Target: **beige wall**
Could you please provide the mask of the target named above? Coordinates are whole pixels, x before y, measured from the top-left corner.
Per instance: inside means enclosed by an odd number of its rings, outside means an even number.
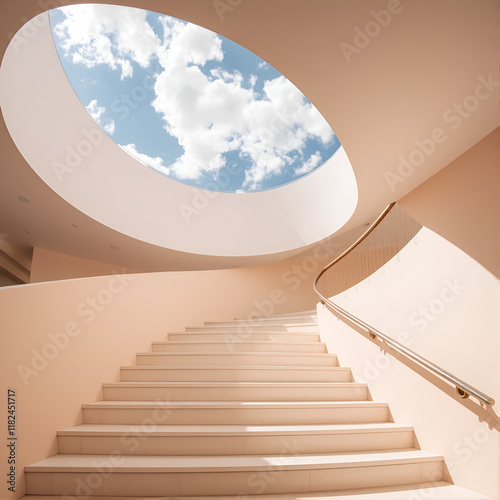
[[[0,316],[2,323],[2,334],[0,338],[0,373],[3,389],[0,408],[0,427],[7,428],[7,388],[16,390],[17,408],[17,473],[21,473],[25,465],[56,453],[56,431],[81,423],[80,404],[101,399],[101,383],[118,380],[120,366],[134,364],[136,352],[150,350],[151,341],[164,339],[167,332],[183,330],[185,326],[200,325],[206,320],[219,320],[313,309],[317,301],[310,286],[319,269],[331,259],[322,246],[315,248],[316,257],[298,258],[276,264],[251,268],[216,271],[159,273],[108,276],[16,286],[0,290]],[[23,492],[23,477],[19,478],[17,492],[0,498],[19,498]],[[0,460],[6,464],[8,450],[4,446]]]
[[[500,414],[500,377],[498,357],[500,350],[498,298],[498,280],[465,253],[425,227],[417,236],[418,245],[411,243],[402,250],[398,259],[394,258],[368,280],[334,299],[341,307],[492,397],[498,402],[493,408]],[[414,426],[421,449],[444,455],[453,480],[459,485],[498,499],[499,462],[499,431],[489,429],[486,423],[480,423],[476,415],[416,373],[380,350],[376,345],[338,320],[326,309],[319,307],[320,333],[330,352],[337,353],[341,366],[350,366],[357,381],[368,383],[374,400],[388,402],[395,420],[398,424]],[[500,418],[490,413],[484,416],[500,427]]]
[[[35,246],[33,254],[30,283],[35,283],[95,276],[105,276],[117,271],[117,266],[111,264],[85,259],[40,248]],[[120,268],[120,273],[136,273],[139,271],[128,269]]]
[[[500,126],[469,150],[399,201],[402,208],[410,215],[424,225],[430,228],[459,247],[475,259],[497,277],[500,277],[500,211],[499,207],[500,187]]]
[[[500,211],[498,207],[498,197],[500,186],[500,127],[490,134],[461,156],[399,201],[400,206],[410,215],[422,224],[430,228],[469,254],[496,276],[500,277]],[[31,273],[31,283],[110,274],[114,267],[110,264],[88,260],[35,247]],[[294,259],[289,259],[280,264],[272,264],[268,267],[263,265],[261,269],[273,269],[274,265],[289,267],[293,265]],[[129,269],[120,269],[120,272],[136,272]]]

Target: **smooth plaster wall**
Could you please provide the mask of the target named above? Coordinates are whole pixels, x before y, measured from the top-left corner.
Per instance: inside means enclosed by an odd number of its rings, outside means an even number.
[[[410,215],[424,225],[430,228],[459,247],[475,259],[496,276],[500,277],[500,127],[499,127],[466,152],[399,201],[400,206]]]
[[[288,258],[279,262],[237,269],[246,276],[266,276],[271,280],[276,280],[280,287],[293,293],[300,291],[305,295],[299,300],[304,300],[312,309],[318,300],[312,289],[313,281],[322,268],[335,258],[344,248],[336,242],[321,242],[311,247],[306,255]],[[105,276],[113,274],[136,274],[136,271],[106,263],[85,259],[39,248],[35,248],[31,274],[31,283],[37,283],[90,277]],[[355,240],[358,232],[352,236]]]
[[[55,48],[47,12],[29,22],[35,34],[30,43],[18,46],[16,40],[23,40],[22,32],[18,33],[5,53],[0,70],[0,102],[5,123],[14,142],[30,166],[49,187],[70,204],[93,219],[118,232],[157,246],[189,253],[222,257],[241,257],[283,253],[304,248],[325,238],[341,228],[351,217],[356,207],[358,196],[355,176],[345,151],[341,146],[322,166],[299,180],[275,189],[239,194],[207,191],[186,185],[159,174],[127,153],[99,128],[79,100],[65,75]]]
[[[101,383],[119,380],[119,366],[135,364],[135,353],[150,350],[151,341],[164,339],[168,331],[183,331],[186,326],[201,325],[205,321],[274,314],[313,309],[317,300],[312,291],[312,280],[330,258],[326,250],[318,245],[315,257],[298,258],[282,263],[252,268],[215,271],[159,273],[108,276],[23,285],[0,289],[0,316],[2,320],[2,333],[0,343],[0,376],[4,395],[0,407],[0,427],[7,429],[7,388],[16,390],[17,408],[17,492],[0,498],[18,499],[23,493],[23,466],[57,453],[56,431],[81,423],[81,404],[102,399]],[[4,446],[0,460],[6,464],[8,449]]]
[[[30,280],[31,283],[88,277],[95,276],[104,276],[119,272],[121,274],[127,274],[138,273],[137,270],[122,268],[112,264],[95,261],[35,247],[34,249]]]
[[[403,249],[398,258],[393,259],[368,280],[334,298],[334,302],[361,319],[494,398],[497,402],[493,408],[499,413],[500,399],[500,338],[497,334],[500,317],[498,306],[500,291],[498,280],[468,255],[429,229],[423,228],[417,235],[418,246],[413,241]],[[368,382],[374,400],[389,402],[395,423],[413,425],[422,449],[444,455],[453,479],[457,484],[498,499],[500,433],[479,422],[476,415],[395,359],[381,352],[378,347],[339,320],[323,307],[318,306],[320,333],[330,352],[338,353],[340,366],[351,366],[356,381]]]

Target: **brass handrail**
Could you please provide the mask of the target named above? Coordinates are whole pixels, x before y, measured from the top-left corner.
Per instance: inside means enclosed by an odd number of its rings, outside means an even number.
[[[481,402],[491,406],[495,404],[495,400],[489,396],[437,365],[404,346],[395,340],[369,325],[337,305],[318,290],[318,284],[320,279],[326,272],[347,255],[371,234],[393,208],[396,202],[390,204],[374,222],[370,226],[356,242],[324,268],[315,279],[313,287],[315,292],[319,297],[322,304],[326,305],[336,313],[337,317],[344,318],[363,330],[367,333],[369,338],[373,341],[380,339],[405,357],[410,359],[452,385],[454,385],[457,394],[460,398],[465,399],[471,395],[477,398]],[[383,343],[379,346],[383,349]]]
[[[314,289],[319,296],[320,294],[316,287],[321,277],[325,272],[336,264],[346,256],[352,251],[370,235],[376,227],[377,227],[396,204],[396,202],[391,202],[379,216],[359,238],[341,254],[337,257],[323,269],[317,277],[314,283]]]

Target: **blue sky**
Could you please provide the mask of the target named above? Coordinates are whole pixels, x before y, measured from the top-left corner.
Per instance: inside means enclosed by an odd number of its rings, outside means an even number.
[[[51,11],[50,16],[56,47],[66,74],[80,100],[94,119],[117,144],[148,166],[171,178],[193,186],[214,190],[234,192],[247,192],[274,188],[298,179],[319,167],[341,146],[330,126],[299,90],[275,69],[251,52],[223,37],[205,29],[170,17],[137,9],[105,5],[76,5]]]

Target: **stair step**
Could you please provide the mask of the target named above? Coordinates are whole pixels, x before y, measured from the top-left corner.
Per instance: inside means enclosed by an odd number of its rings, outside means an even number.
[[[206,456],[200,457],[178,456],[123,455],[56,455],[25,467],[26,494],[65,495],[82,495],[83,486],[87,485],[87,495],[159,496],[234,495],[261,493],[271,494],[350,489],[414,483],[420,483],[430,476],[434,481],[443,480],[443,460],[440,456],[418,450],[392,451],[377,453],[315,455],[297,455],[292,443],[284,443],[282,452],[277,456]]]
[[[335,491],[325,491],[313,493],[295,494],[284,494],[241,496],[223,496],[183,497],[183,500],[400,500],[421,499],[444,500],[491,500],[491,498],[450,483],[446,481],[433,481],[426,483],[410,484],[388,487]],[[145,500],[144,497],[116,496],[93,496],[92,500]],[[69,500],[62,496],[49,496],[27,495],[20,500]],[[165,497],[159,498],[150,498],[150,500],[169,500]]]
[[[214,365],[219,366],[238,366],[243,367],[252,366],[256,367],[263,366],[269,367],[292,366],[296,367],[301,366],[324,367],[322,366],[336,367],[338,364],[336,355],[327,353],[239,353],[233,354],[228,352],[220,354],[208,353],[204,352],[200,353],[165,353],[152,352],[148,353],[138,353],[136,356],[138,366],[187,366],[191,365],[195,367],[208,366]]]
[[[451,484],[442,457],[419,449],[412,427],[394,424],[387,404],[372,401],[367,384],[354,382],[350,368],[339,367],[337,356],[328,352],[318,333],[316,310],[250,320],[214,321],[168,334],[166,341],[152,343],[152,352],[137,353],[137,366],[121,367],[121,382],[103,384],[104,401],[83,404],[83,424],[57,432],[59,454],[25,467],[26,500],[64,500],[70,498],[88,498],[92,500],[163,500],[183,498],[187,500],[280,500],[407,500],[412,497],[439,500],[486,500],[482,496]]]
[[[365,401],[369,399],[368,385],[363,383],[350,383],[318,382],[314,383],[296,382],[289,383],[283,382],[278,383],[268,382],[162,382],[116,382],[103,384],[104,400],[133,401],[153,401],[157,400],[168,401],[272,401]]]
[[[232,332],[213,333],[207,332],[176,332],[168,333],[167,337],[168,341],[181,341],[202,342],[213,341],[224,342],[228,344],[235,344],[243,342],[265,341],[269,341],[277,343],[285,343],[298,341],[309,342],[320,342],[320,337],[318,333],[312,332],[297,333],[291,332],[286,333],[280,332],[240,332],[234,331]]]
[[[251,382],[352,382],[352,376],[350,368],[324,366],[320,367],[308,366],[207,366],[198,367],[194,366],[133,366],[121,367],[121,381],[139,381],[165,382],[169,381],[192,382],[200,381],[213,382],[240,381]]]
[[[212,455],[272,455],[281,453],[285,442],[292,443],[292,447],[299,452],[310,454],[332,453],[347,453],[373,451],[409,449],[414,447],[414,428],[398,426],[394,423],[346,425],[291,425],[258,426],[230,425],[164,425],[154,422],[150,424],[135,425],[85,424],[58,431],[58,448],[60,454],[104,454],[115,453],[139,455],[193,455],[197,456]]]
[[[250,320],[240,320],[218,321],[208,321],[204,322],[204,326],[223,326],[227,325],[242,326],[246,326],[277,325],[290,325],[317,324],[317,317],[309,316],[303,316],[301,317],[279,318],[272,318],[274,317]]]
[[[300,317],[305,315],[309,315],[317,317],[317,309],[311,309],[311,310],[280,314],[276,315],[266,316],[259,316],[248,318],[234,318],[234,320],[239,321],[239,320],[244,321],[258,321],[259,319],[276,318],[288,318],[296,316]]]
[[[231,342],[211,341],[206,342],[170,341],[152,342],[152,352],[179,352],[183,353],[194,352],[212,353],[216,354],[225,353],[266,352],[278,352],[282,353],[291,352],[308,353],[312,352],[325,353],[327,352],[326,344],[321,342],[292,342],[282,343],[269,341],[253,342],[249,342],[240,340]]]
[[[297,402],[219,402],[173,401],[169,402],[153,401],[102,401],[82,405],[84,423],[107,424],[132,424],[157,423],[174,425],[185,424],[190,425],[203,424],[222,425],[227,424],[253,425],[336,424],[389,422],[390,416],[387,403],[380,403],[371,401]]]
[[[189,326],[185,328],[186,332],[200,333],[204,332],[209,333],[248,333],[252,332],[277,333],[284,333],[288,332],[293,333],[318,333],[318,327],[317,323],[297,323],[283,324],[282,322],[270,325],[259,325],[251,326],[248,324],[237,325],[231,324],[224,325],[194,326]]]

